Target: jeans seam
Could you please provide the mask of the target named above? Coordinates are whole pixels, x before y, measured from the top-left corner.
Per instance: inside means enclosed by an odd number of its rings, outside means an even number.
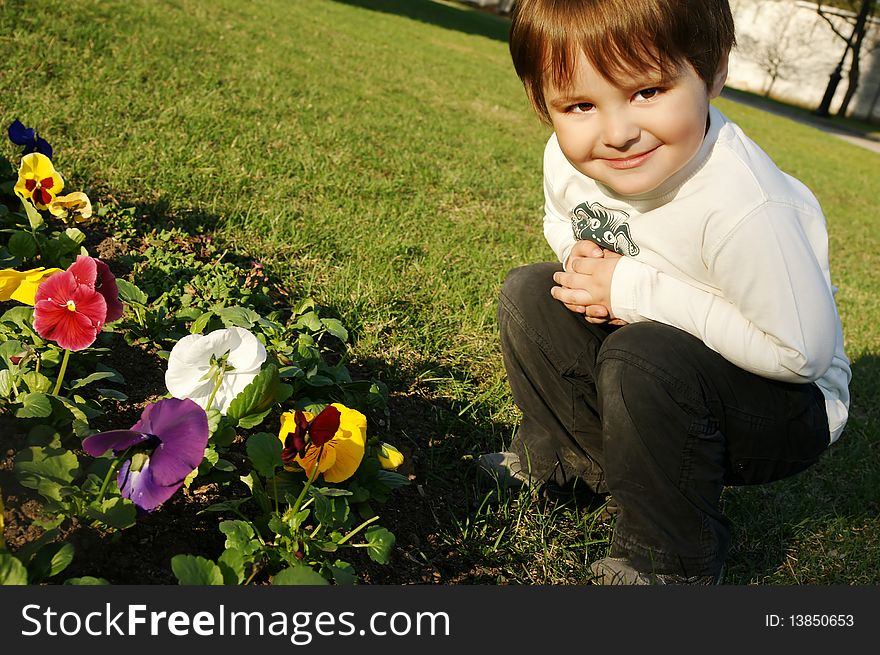
[[[562,366],[562,359],[549,341],[544,338],[540,332],[533,329],[520,311],[515,303],[502,292],[500,296],[500,305],[510,318],[547,358],[559,375],[567,378],[570,371],[574,369],[576,365],[586,353],[586,350],[575,356],[573,364]]]
[[[701,393],[696,393],[691,385],[671,375],[642,358],[624,350],[609,348],[601,351],[598,358],[599,363],[606,359],[616,359],[632,365],[668,384],[677,392],[684,392],[688,400],[696,404],[707,404]]]

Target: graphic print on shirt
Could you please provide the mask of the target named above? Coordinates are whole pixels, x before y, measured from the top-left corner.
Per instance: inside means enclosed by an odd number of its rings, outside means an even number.
[[[626,212],[607,208],[598,203],[589,204],[585,202],[576,206],[571,212],[571,218],[574,237],[579,240],[589,240],[594,242],[598,245],[614,251],[622,255],[636,256],[639,252],[638,246],[633,242],[627,220],[629,216]]]

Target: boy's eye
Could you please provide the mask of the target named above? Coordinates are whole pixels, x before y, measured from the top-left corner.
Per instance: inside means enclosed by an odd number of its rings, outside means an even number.
[[[569,109],[570,112],[577,113],[586,113],[592,110],[595,106],[591,103],[577,103],[579,104],[572,105]]]
[[[636,99],[645,100],[649,100],[654,98],[661,93],[661,89],[656,87],[649,88],[643,89],[635,93]]]

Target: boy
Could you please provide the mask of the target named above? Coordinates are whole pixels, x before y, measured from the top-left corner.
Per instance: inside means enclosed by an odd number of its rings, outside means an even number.
[[[511,29],[510,48],[515,68],[537,113],[554,128],[544,156],[545,236],[562,264],[535,264],[510,271],[498,305],[502,348],[513,397],[524,416],[509,452],[483,456],[481,466],[516,482],[571,484],[574,479],[600,494],[609,493],[618,510],[610,554],[590,566],[598,584],[718,583],[729,544],[731,527],[719,508],[723,485],[760,484],[792,475],[811,465],[842,432],[848,414],[850,370],[830,279],[825,221],[817,201],[804,185],[780,171],[763,151],[708,102],[722,90],[735,31],[727,0],[518,0]]]

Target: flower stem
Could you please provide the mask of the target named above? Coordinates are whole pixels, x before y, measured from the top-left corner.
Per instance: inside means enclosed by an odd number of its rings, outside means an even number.
[[[342,538],[337,544],[341,545],[347,541],[367,526],[379,519],[379,516],[377,515],[365,521],[357,527]]]
[[[52,395],[58,395],[60,391],[61,387],[66,371],[69,359],[70,354],[70,350],[65,349],[64,354],[58,376]]]
[[[224,362],[219,371],[217,375],[216,382],[213,390],[205,408],[207,412],[210,409],[222,383],[224,374],[226,369],[226,363]]]
[[[96,502],[100,504],[102,501],[113,475],[118,467],[119,463],[125,458],[129,451],[128,448],[123,455],[114,459],[104,479],[97,498]]]
[[[292,514],[294,515],[299,512],[303,500],[308,490],[316,478],[317,477],[323,449],[325,445],[321,445],[320,449],[312,472],[294,504],[292,507]]]

